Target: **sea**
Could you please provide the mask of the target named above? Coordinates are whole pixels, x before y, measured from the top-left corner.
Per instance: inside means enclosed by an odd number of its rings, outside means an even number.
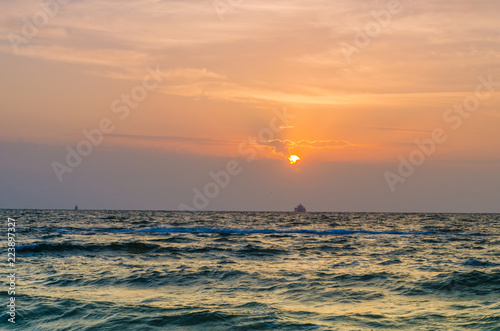
[[[56,210],[4,210],[0,211],[2,218],[3,266],[4,273],[0,307],[1,330],[266,330],[500,330],[500,214],[363,213],[219,212]],[[15,220],[15,294],[9,294],[7,251],[8,218]],[[15,296],[15,324],[11,320],[9,302]]]

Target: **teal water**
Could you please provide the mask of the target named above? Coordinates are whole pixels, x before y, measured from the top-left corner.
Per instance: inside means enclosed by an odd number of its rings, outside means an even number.
[[[16,267],[16,329],[29,330],[380,330],[500,330],[500,215],[476,214],[267,213],[234,212],[87,211],[35,210],[1,210],[3,239],[6,244],[7,216],[16,219]],[[1,328],[14,329],[7,321],[8,285],[5,279]]]

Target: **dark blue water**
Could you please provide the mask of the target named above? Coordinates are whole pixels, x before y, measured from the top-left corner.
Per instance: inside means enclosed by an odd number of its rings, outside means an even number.
[[[500,215],[471,214],[269,213],[166,212],[154,211],[71,211],[1,210],[3,239],[6,244],[7,216],[17,220],[17,248],[16,328],[26,330],[366,330],[376,329],[399,330],[500,330]],[[7,328],[8,280],[0,297],[5,304],[0,326]]]

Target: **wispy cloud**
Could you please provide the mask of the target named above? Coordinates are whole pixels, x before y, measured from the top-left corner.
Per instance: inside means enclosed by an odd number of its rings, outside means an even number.
[[[169,70],[164,74],[167,79],[177,80],[175,81],[184,80],[192,80],[213,79],[224,79],[228,78],[223,75],[218,74],[214,72],[209,71],[205,68],[201,69],[191,68],[178,68],[180,69]]]
[[[414,129],[396,128],[378,127],[377,127],[372,128],[376,130],[387,131],[401,132],[410,133],[427,133],[429,134],[433,132],[432,130],[422,130]]]
[[[128,80],[138,81],[143,78],[145,67],[158,64],[163,74],[163,83],[134,116],[137,122],[124,124],[123,132],[149,132],[158,138],[143,138],[171,144],[233,146],[239,132],[251,133],[265,122],[261,110],[284,105],[304,113],[302,120],[293,123],[294,134],[278,136],[283,139],[293,137],[294,141],[274,141],[260,146],[286,154],[291,147],[325,151],[343,148],[346,156],[353,149],[368,146],[352,143],[370,141],[386,147],[404,137],[411,141],[411,134],[429,134],[424,128],[431,128],[447,107],[475,90],[478,75],[499,74],[500,42],[498,38],[500,2],[486,1],[474,3],[464,0],[413,1],[347,67],[340,46],[341,42],[352,43],[357,31],[374,18],[369,13],[385,9],[389,1],[336,1],[310,0],[244,1],[221,21],[214,9],[212,1],[200,0],[187,1],[129,0],[120,2],[118,7],[114,1],[69,1],[46,26],[40,27],[37,35],[14,52],[7,36],[11,33],[22,33],[25,18],[31,18],[40,8],[36,1],[19,0],[3,2],[0,23],[0,55],[3,73],[11,75],[5,86],[7,117],[4,123],[29,124],[29,136],[53,135],[52,139],[62,141],[65,137],[54,132],[65,130],[80,133],[81,126],[103,116],[110,102],[127,89]],[[476,112],[484,123],[497,118],[498,94]],[[195,140],[158,136],[165,131],[187,136],[224,137],[225,141]],[[208,125],[185,125],[198,110],[207,116],[196,117]],[[339,140],[297,140],[307,137],[331,137],[332,131]],[[220,122],[238,126],[225,132],[217,132]],[[4,137],[12,134],[16,125],[5,125]],[[29,100],[19,97],[28,93],[39,96]],[[480,124],[471,125],[469,130],[481,132]],[[138,138],[114,137],[131,141]],[[79,114],[78,121],[70,114]],[[67,81],[84,83],[66,84]]]
[[[203,145],[220,146],[233,146],[240,142],[238,141],[234,140],[224,140],[208,138],[198,137],[191,137],[169,136],[153,136],[143,135],[121,134],[110,134],[109,137],[112,137],[124,139],[142,141],[150,141],[171,142],[185,144]]]
[[[287,157],[292,153],[292,149],[296,148],[319,149],[324,149],[343,148],[351,146],[364,146],[362,145],[349,143],[348,141],[342,140],[301,140],[295,141],[284,139],[285,140],[277,139],[267,141],[260,141],[255,143],[259,145],[270,147],[273,152],[282,156]]]
[[[112,68],[134,68],[138,62],[144,62],[147,57],[146,53],[134,50],[116,49],[86,49],[66,47],[55,45],[27,45],[23,47],[20,47],[17,53],[18,56],[34,58],[59,62],[78,64],[83,64],[95,66],[100,66]],[[8,45],[0,46],[0,51],[8,52],[12,51]]]
[[[314,104],[343,104],[353,99],[344,97],[361,91],[365,94],[410,93],[455,93],[467,90],[470,74],[481,67],[488,68],[494,67],[500,53],[500,43],[492,31],[492,26],[498,26],[496,13],[500,6],[492,1],[473,5],[466,1],[413,2],[403,13],[393,20],[384,32],[353,64],[345,68],[344,57],[339,46],[340,42],[352,42],[357,29],[361,29],[371,18],[370,11],[383,9],[387,2],[354,3],[346,0],[327,2],[321,0],[305,1],[245,1],[221,23],[210,1],[175,1],[131,0],[120,3],[119,7],[112,1],[87,2],[77,1],[68,3],[47,26],[41,28],[36,38],[19,48],[19,56],[69,63],[85,67],[86,72],[122,79],[127,79],[150,63],[160,63],[171,78],[181,80],[166,89],[167,93],[185,96],[207,95],[215,99],[272,101]],[[27,0],[5,3],[4,18],[0,23],[0,52],[13,54],[7,36],[9,32],[20,33],[23,25],[22,17],[29,17],[41,8]],[[227,79],[225,84],[203,85],[205,79]],[[307,86],[310,94],[298,88],[286,90],[285,86]],[[269,84],[264,89],[255,84],[256,79]],[[184,78],[200,83],[183,85]],[[457,67],[464,68],[449,75],[450,70]]]
[[[229,140],[200,137],[163,136],[136,135],[129,134],[111,134],[110,137],[121,139],[131,140],[141,142],[159,142],[167,144],[196,146],[200,147],[205,146],[226,147],[230,150],[235,150],[243,141],[250,146],[254,147],[256,152],[260,152],[260,157],[278,156],[287,158],[292,152],[293,148],[302,148],[319,150],[322,149],[329,149],[353,147],[370,147],[369,145],[353,144],[344,140],[302,140],[294,141],[286,139],[277,139],[266,141],[261,141],[257,139],[251,140]]]

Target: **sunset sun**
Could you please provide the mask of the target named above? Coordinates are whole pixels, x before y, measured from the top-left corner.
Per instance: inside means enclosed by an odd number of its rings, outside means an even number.
[[[296,155],[290,155],[288,159],[289,159],[290,164],[292,164],[292,165],[298,162],[299,160],[300,162],[300,157]]]

